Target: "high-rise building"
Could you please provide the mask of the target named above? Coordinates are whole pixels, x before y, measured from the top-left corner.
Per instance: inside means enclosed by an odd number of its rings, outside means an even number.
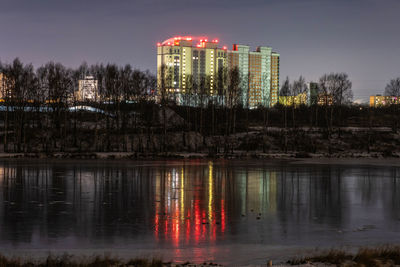
[[[270,98],[270,105],[273,106],[278,103],[279,86],[280,86],[279,82],[280,68],[280,54],[273,52],[271,54],[271,84],[270,93],[271,91]]]
[[[234,44],[232,51],[228,51],[228,68],[230,69],[238,67],[241,78],[241,86],[242,94],[241,98],[243,106],[247,106],[250,108],[254,108],[258,106],[270,107],[274,105],[278,102],[279,81],[279,59],[280,55],[272,51],[272,48],[268,47],[259,47],[254,51],[250,51],[250,47],[245,45]]]
[[[171,38],[163,42],[157,44],[157,71],[158,89],[164,87],[168,93],[173,93],[178,96],[182,96],[186,93],[199,93],[199,88],[190,88],[190,84],[194,84],[198,87],[203,83],[207,83],[207,94],[212,95],[216,95],[216,82],[218,71],[222,70],[226,65],[227,47],[219,48],[217,39],[211,40],[210,41],[206,38],[200,39],[196,39],[189,36],[184,37],[177,37]],[[195,45],[194,41],[199,41]],[[161,80],[165,84],[161,85]]]
[[[250,46],[234,44],[232,51],[228,51],[226,47],[218,47],[219,40],[215,39],[210,41],[206,38],[195,38],[188,36],[171,38],[163,42],[157,44],[157,73],[158,85],[159,94],[161,88],[165,89],[168,93],[172,93],[176,96],[182,96],[188,93],[195,94],[199,92],[198,88],[190,88],[189,84],[194,84],[198,86],[203,83],[207,83],[208,95],[212,96],[219,95],[218,76],[223,73],[224,69],[231,70],[236,67],[238,68],[241,80],[240,88],[241,90],[240,101],[243,106],[253,108],[259,106],[272,106],[277,103],[278,99],[279,83],[279,54],[272,52],[271,47],[258,47],[256,51],[250,51]]]

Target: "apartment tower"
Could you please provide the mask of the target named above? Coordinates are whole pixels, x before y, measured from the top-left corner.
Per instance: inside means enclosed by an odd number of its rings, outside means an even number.
[[[207,79],[208,86],[210,95],[215,95],[216,82],[218,70],[221,70],[226,64],[227,49],[218,47],[218,39],[208,40],[207,38],[197,39],[187,36],[182,37],[178,36],[167,40],[162,43],[157,43],[157,70],[158,90],[161,86],[160,81],[165,82],[164,86],[169,93],[174,93],[178,96],[189,92],[189,90],[195,90],[194,88],[190,88],[188,84],[191,78],[194,84],[200,85],[203,79]],[[166,68],[162,71],[163,66]],[[161,79],[163,75],[165,79]]]
[[[189,84],[200,84],[203,78],[208,78],[209,96],[216,96],[218,74],[225,68],[230,70],[236,67],[238,68],[241,80],[240,88],[241,90],[240,100],[244,107],[254,108],[259,106],[270,107],[276,104],[278,100],[279,82],[279,54],[273,52],[271,47],[266,47],[260,46],[254,51],[250,51],[250,47],[245,45],[234,44],[232,50],[228,51],[226,46],[218,47],[219,41],[216,39],[210,41],[206,38],[194,38],[190,36],[186,36],[182,37],[178,36],[157,44],[157,67],[158,91],[162,86],[169,93],[173,93],[179,96],[183,96],[194,88],[189,88]]]

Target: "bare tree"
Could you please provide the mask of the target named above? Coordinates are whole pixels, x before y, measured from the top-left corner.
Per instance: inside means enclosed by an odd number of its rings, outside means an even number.
[[[202,75],[200,76],[199,89],[199,107],[200,111],[199,126],[199,131],[200,133],[203,137],[204,142],[205,142],[204,123],[204,112],[205,104],[206,104],[210,101],[211,97],[210,93],[211,83],[211,77],[208,75]]]
[[[399,103],[400,103],[398,98],[400,97],[400,77],[398,78],[397,78],[390,80],[389,84],[386,85],[385,90],[385,95],[388,96],[392,96],[396,97],[394,104],[395,103],[396,114],[399,114],[399,110],[400,106]],[[398,126],[400,123],[400,116],[396,116],[399,118],[395,121],[393,128],[393,130],[397,131],[398,127]]]
[[[279,90],[279,95],[282,96],[290,96],[290,84],[289,77],[286,77],[286,78],[283,84],[282,85],[280,92]]]
[[[26,145],[27,138],[27,134],[31,135],[33,131],[27,131],[28,128],[32,127],[30,121],[31,113],[27,113],[27,104],[31,102],[34,94],[35,94],[37,86],[37,82],[33,67],[31,64],[25,65],[17,58],[11,64],[3,66],[3,71],[5,82],[3,86],[3,98],[6,104],[7,108],[5,116],[5,134],[4,139],[5,151],[8,151],[8,130],[10,120],[9,115],[10,115],[9,111],[12,110],[11,114],[13,115],[12,121],[13,131],[14,151],[22,152],[28,149]]]
[[[393,96],[400,97],[400,77],[393,79],[386,85],[384,94],[387,96]]]
[[[305,80],[303,76],[300,76],[298,80],[294,80],[292,86],[289,88],[291,93],[291,97],[292,115],[292,119],[293,127],[295,127],[295,110],[296,106],[303,104],[304,98],[305,100],[304,95],[307,89],[307,84],[306,86]]]
[[[353,96],[352,89],[352,83],[349,79],[347,73],[332,73],[323,75],[320,79],[320,85],[324,93],[326,93],[328,97],[328,101],[327,104],[329,104],[329,98],[331,98],[332,104],[339,106],[351,103]]]
[[[292,85],[290,83],[289,77],[286,77],[285,82],[283,83],[280,91],[279,94],[282,98],[277,100],[279,104],[281,101],[279,100],[283,99],[282,103],[280,104],[283,104],[284,112],[284,149],[286,152],[287,148],[287,127],[288,123],[287,114],[287,107],[288,103],[291,93],[292,90],[291,89]]]
[[[236,110],[238,107],[240,103],[241,93],[241,75],[238,67],[237,67],[230,69],[228,76],[227,105],[230,112],[228,113],[230,113],[228,121],[228,126],[227,128],[228,134],[233,133],[235,132],[236,118]]]
[[[319,87],[325,100],[326,119],[328,122],[328,108],[330,109],[330,113],[328,125],[328,133],[332,132],[333,122],[334,108],[336,107],[339,111],[338,117],[338,121],[341,122],[341,116],[342,106],[351,103],[353,96],[352,89],[352,84],[348,77],[347,73],[329,73],[331,74],[326,74],[321,77],[319,83]]]
[[[160,102],[162,110],[163,136],[161,146],[161,150],[166,153],[166,145],[167,131],[166,112],[166,108],[168,103],[169,97],[169,91],[172,87],[172,68],[165,66],[167,65],[161,65],[158,71],[159,72],[157,81],[157,85],[158,93],[160,98]]]

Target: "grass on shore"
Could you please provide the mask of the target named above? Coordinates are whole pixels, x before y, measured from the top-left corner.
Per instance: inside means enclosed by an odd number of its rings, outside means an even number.
[[[165,263],[158,259],[154,259],[150,260],[146,259],[133,259],[126,261],[113,257],[106,256],[102,257],[98,256],[86,258],[76,258],[71,255],[65,254],[61,256],[50,255],[45,258],[41,260],[26,259],[16,258],[9,258],[0,254],[0,267],[4,267],[8,266],[15,267],[30,267],[34,266],[45,267],[97,267],[120,266],[153,267],[158,267],[165,266]]]
[[[106,267],[110,266],[117,267],[123,267],[127,266],[132,267],[163,267],[172,266],[176,267],[193,266],[197,265],[187,262],[180,264],[174,264],[170,262],[164,262],[160,259],[155,258],[151,259],[139,258],[131,259],[126,261],[116,257],[106,256],[78,257],[68,254],[57,256],[51,254],[45,258],[36,260],[32,259],[24,259],[15,257],[11,258],[0,254],[0,267],[31,267],[35,266],[44,267]],[[220,265],[210,262],[205,262],[200,266],[220,266]]]
[[[377,248],[362,248],[354,255],[350,254],[343,250],[331,250],[326,252],[319,255],[308,257],[301,258],[288,261],[289,264],[296,265],[310,263],[317,263],[332,264],[338,266],[369,266],[373,267],[378,266],[389,266],[400,265],[400,246],[382,246]]]

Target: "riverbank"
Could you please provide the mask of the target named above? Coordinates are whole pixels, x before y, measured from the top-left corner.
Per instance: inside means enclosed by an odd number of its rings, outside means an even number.
[[[372,247],[360,248],[357,253],[350,253],[349,251],[341,250],[332,250],[321,253],[317,255],[296,259],[287,262],[291,265],[295,265],[297,266],[307,264],[309,265],[334,266],[400,266],[400,246],[382,246],[380,247]]]
[[[46,256],[34,257],[20,256],[5,256],[0,254],[0,266],[12,266],[16,267],[35,266],[44,266],[48,267],[57,266],[79,267],[94,266],[116,266],[123,267],[127,266],[146,267],[181,267],[224,266],[224,265],[205,260],[203,263],[193,263],[189,261],[182,263],[166,262],[159,258],[126,258],[115,256],[109,254],[86,256],[66,253],[62,254],[52,254],[50,253]],[[392,245],[394,246],[386,245],[388,246],[368,247],[359,248],[356,252],[340,249],[334,249],[310,253],[306,256],[301,256],[291,259],[286,262],[274,262],[266,258],[264,264],[251,265],[243,264],[231,264],[235,266],[280,266],[284,267],[295,266],[299,267],[324,266],[345,266],[349,267],[354,266],[398,266],[400,263],[400,246]]]
[[[385,160],[386,161],[399,161],[400,153],[394,153],[389,156],[384,153],[377,152],[365,153],[335,153],[331,154],[325,153],[304,153],[298,152],[278,153],[249,152],[237,150],[232,153],[220,153],[212,155],[205,153],[190,153],[184,152],[149,153],[115,152],[65,152],[43,153],[0,153],[0,158],[26,158],[49,159],[124,159],[141,160],[184,159],[261,159],[259,160],[266,159],[299,160],[317,162],[328,162],[332,160],[338,161],[343,161],[343,163],[348,163],[348,159],[355,159],[377,161]]]

